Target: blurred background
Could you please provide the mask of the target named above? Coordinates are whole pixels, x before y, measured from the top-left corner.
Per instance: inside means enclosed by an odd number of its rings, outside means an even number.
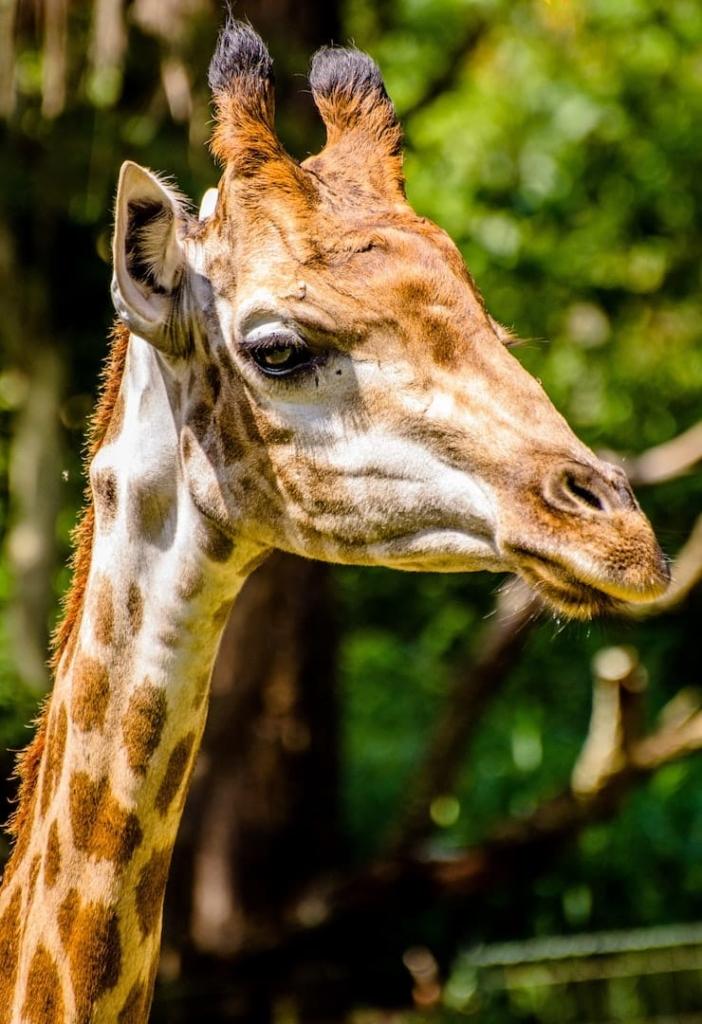
[[[675,569],[670,596],[636,613],[587,625],[555,622],[521,587],[490,576],[412,576],[372,569],[332,569],[276,555],[250,579],[227,629],[215,672],[210,722],[182,826],[167,898],[164,945],[153,1023],[172,1024],[197,1020],[287,1024],[502,1022],[702,1022],[702,756],[702,719],[698,710],[702,558],[702,425],[702,6],[695,0],[249,0],[235,7],[267,39],[277,65],[280,135],[300,159],[323,140],[304,77],[311,52],[322,43],[353,41],[376,57],[406,129],[408,196],[418,211],[440,223],[455,238],[494,315],[526,340],[517,352],[587,443],[623,461]],[[195,202],[218,177],[205,147],[211,123],[205,74],[222,11],[212,0],[0,0],[0,749],[23,747],[36,706],[49,684],[45,663],[48,638],[68,576],[69,536],[82,495],[81,449],[112,317],[109,298],[111,210],[119,165],[126,157],[172,175]],[[11,752],[0,761],[2,804],[12,799]]]

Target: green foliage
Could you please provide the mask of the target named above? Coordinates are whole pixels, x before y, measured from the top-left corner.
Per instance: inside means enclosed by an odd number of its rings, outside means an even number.
[[[702,388],[702,242],[702,158],[698,128],[702,113],[702,14],[695,3],[637,0],[626,3],[488,0],[399,0],[381,7],[368,0],[350,0],[347,20],[357,42],[378,57],[401,114],[406,109],[408,195],[418,210],[441,224],[458,243],[492,313],[528,340],[516,354],[539,379],[581,436],[592,446],[635,453],[674,436],[699,419]],[[346,627],[343,666],[346,708],[346,806],[359,852],[382,846],[441,698],[450,662],[474,644],[496,582],[344,571],[339,575]],[[489,709],[453,797],[454,812],[434,842],[440,849],[476,841],[503,817],[527,812],[566,783],[586,731],[589,713],[591,658],[606,643],[634,643],[650,675],[650,704],[655,711],[682,686],[700,683],[694,634],[702,602],[697,594],[679,614],[637,625],[616,622],[564,626],[546,620],[531,638],[523,660]],[[632,798],[616,823],[594,826],[534,884],[533,890],[488,894],[479,919],[462,923],[466,940],[484,940],[690,919],[700,916],[701,764],[696,760],[667,768]],[[640,494],[667,551],[674,555],[701,508],[702,476],[695,474]],[[499,1019],[550,1020],[545,1003]],[[451,83],[425,102],[450,69]]]

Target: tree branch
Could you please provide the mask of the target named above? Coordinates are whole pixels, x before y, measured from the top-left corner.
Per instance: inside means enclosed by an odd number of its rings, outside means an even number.
[[[640,667],[636,651],[628,647],[611,647],[600,651],[593,662],[594,681],[591,718],[587,736],[571,778],[571,788],[578,798],[587,798],[601,790],[609,778],[624,767],[641,732],[642,720],[642,697],[647,681]]]
[[[698,423],[671,440],[647,450],[637,456],[627,459],[618,458],[626,470],[632,486],[646,486],[660,483],[680,477],[694,468],[702,461],[702,421]]]
[[[689,537],[678,553],[671,567],[671,585],[663,596],[649,603],[640,605],[628,605],[621,611],[626,617],[635,619],[646,618],[670,611],[682,603],[702,579],[702,514],[695,521]]]
[[[318,921],[335,919],[339,914],[375,911],[410,902],[415,906],[442,896],[479,894],[505,876],[533,875],[542,867],[545,854],[552,856],[561,846],[588,825],[615,815],[626,793],[665,764],[702,750],[702,714],[697,696],[682,690],[661,714],[658,729],[643,738],[638,734],[643,680],[634,651],[614,647],[596,659],[592,717],[588,736],[573,773],[573,783],[523,819],[511,819],[497,826],[484,844],[441,858],[409,855],[380,859],[352,877],[342,881],[315,895]],[[608,716],[603,715],[604,688],[608,689]],[[609,720],[610,715],[618,725],[613,729]]]

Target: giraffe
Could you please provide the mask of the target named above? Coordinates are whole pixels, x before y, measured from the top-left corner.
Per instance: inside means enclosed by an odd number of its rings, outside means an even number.
[[[666,563],[621,471],[600,461],[577,439],[542,389],[510,353],[510,334],[491,318],[453,243],[439,228],[415,214],[404,197],[400,128],[376,65],[353,49],[323,49],[313,58],[309,83],[328,135],[323,151],[299,164],[284,151],[274,131],[271,60],[253,29],[229,18],[220,35],[209,74],[217,116],[211,148],[224,169],[215,197],[199,220],[189,215],[183,198],[155,174],[129,161],[121,169],[116,203],[112,293],[118,319],[90,441],[88,502],[77,535],[73,581],[53,649],[54,688],[19,767],[20,793],[12,830],[16,839],[0,892],[0,1024],[143,1024],[149,1012],[159,951],[162,904],[172,850],[207,711],[209,677],[226,616],[247,575],[275,548],[330,562],[389,566],[408,571],[503,571],[519,573],[565,616],[585,618],[625,601],[646,601],[663,592],[669,578]]]

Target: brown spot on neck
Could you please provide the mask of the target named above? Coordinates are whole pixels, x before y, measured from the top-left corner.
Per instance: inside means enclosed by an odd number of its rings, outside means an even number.
[[[41,794],[41,808],[42,816],[46,814],[51,801],[60,781],[65,753],[68,724],[68,718],[65,705],[62,701],[56,713],[50,716],[47,729],[47,734],[44,755],[44,770]]]
[[[137,981],[133,985],[128,994],[124,1004],[118,1015],[118,1024],[141,1024],[145,1020],[148,1009],[147,1002],[147,992],[145,984],[141,981]]]
[[[191,411],[188,417],[188,424],[192,430],[196,438],[202,443],[206,437],[212,421],[213,411],[211,406],[203,402],[199,402]]]
[[[190,433],[184,432],[182,436],[181,447],[182,455],[184,460],[187,461],[192,457],[192,443]]]
[[[210,363],[207,367],[205,373],[207,384],[211,393],[212,404],[216,404],[220,394],[222,384],[220,371],[218,367],[215,363]]]
[[[231,556],[234,545],[233,541],[218,527],[214,524],[209,522],[205,522],[202,527],[199,538],[199,545],[207,557],[214,561],[219,563],[227,561]]]
[[[101,996],[115,987],[119,980],[122,964],[121,945],[117,915],[111,908],[102,903],[94,902],[80,907],[69,933],[67,941],[67,952],[76,1006],[76,1019],[82,1023],[96,1019],[93,1014],[94,1007]]]
[[[44,862],[44,877],[46,888],[52,888],[56,883],[61,867],[61,850],[57,823],[54,819],[49,829]]]
[[[75,847],[100,860],[112,861],[121,866],[127,863],[142,840],[142,832],[137,816],[125,808],[112,794],[107,775],[95,781],[85,772],[74,772],[70,780],[69,805]]]
[[[101,527],[108,530],[113,526],[118,510],[118,487],[116,475],[112,469],[103,469],[93,475],[93,492],[95,508],[98,515]]]
[[[129,626],[132,636],[136,636],[141,629],[143,621],[143,600],[139,586],[135,582],[131,582],[128,587],[127,604],[127,610]]]
[[[130,507],[130,527],[137,539],[159,546],[164,544],[164,538],[170,538],[175,527],[173,517],[174,495],[162,488],[158,489],[155,485],[131,481],[128,486]]]
[[[21,924],[21,908],[22,900],[21,893],[18,888],[12,896],[0,920],[0,1021],[4,1022],[10,1019],[5,1016],[11,1009],[12,1000],[17,974]]]
[[[132,694],[122,722],[122,728],[128,762],[131,769],[138,774],[144,775],[151,757],[159,745],[167,711],[167,702],[164,688],[155,686],[147,678]]]
[[[32,902],[41,864],[41,855],[38,853],[33,856],[30,866],[28,877],[28,903]]]
[[[46,948],[40,944],[35,951],[30,965],[21,1019],[28,1024],[64,1024],[65,1018],[63,995],[56,962]]]
[[[61,673],[65,673],[69,669],[73,659],[77,645],[83,613],[83,609],[81,609],[76,618],[74,628],[67,640],[64,647],[60,663],[55,669],[56,675],[58,675],[60,666]]]
[[[143,938],[147,937],[155,932],[160,921],[162,904],[169,871],[172,849],[168,848],[161,850],[155,850],[142,869],[136,888],[135,897],[137,915]]]
[[[78,892],[76,888],[71,888],[66,895],[58,910],[57,917],[57,922],[60,938],[64,945],[67,946],[70,939],[71,933],[76,920],[80,902]]]
[[[195,732],[191,731],[176,743],[170,755],[166,769],[156,797],[155,805],[161,815],[165,816],[177,794],[186,772],[195,741]]]
[[[103,645],[110,647],[114,641],[114,614],[112,585],[110,579],[101,574],[96,581],[96,595],[94,611],[94,626],[96,639]]]
[[[72,686],[71,709],[73,719],[80,729],[87,731],[94,729],[103,730],[110,693],[110,681],[106,667],[101,661],[81,653],[76,657],[73,671]]]

